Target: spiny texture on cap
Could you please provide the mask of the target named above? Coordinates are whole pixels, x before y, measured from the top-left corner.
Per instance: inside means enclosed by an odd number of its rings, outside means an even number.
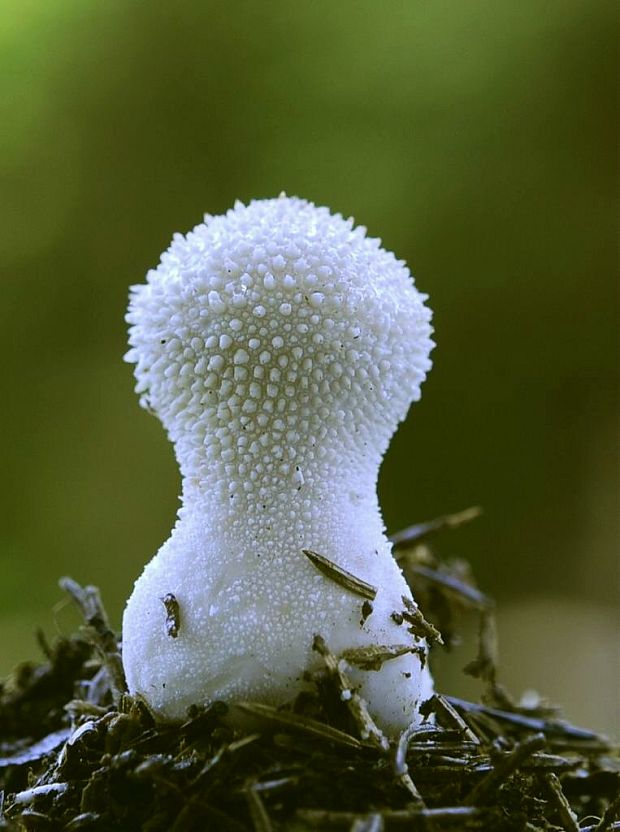
[[[146,285],[134,287],[128,320],[132,324],[130,360],[136,362],[136,376],[143,403],[157,412],[175,445],[184,476],[226,484],[235,495],[277,485],[284,474],[294,478],[300,455],[327,456],[331,447],[348,451],[368,440],[354,435],[370,429],[374,453],[383,453],[397,422],[403,418],[430,366],[430,311],[423,304],[424,297],[413,291],[408,268],[351,222],[302,200],[282,198],[237,206],[224,216],[209,218],[186,236],[177,234],[157,269],[148,274]]]
[[[389,549],[376,499],[376,478],[383,453],[431,366],[431,315],[406,266],[351,221],[300,199],[281,198],[237,205],[224,216],[209,217],[186,236],[178,234],[145,285],[133,286],[129,314],[131,351],[141,402],[159,416],[174,444],[183,479],[183,507],[171,537],[137,583],[124,618],[124,656],[129,683],[164,716],[181,719],[186,705],[221,698],[250,697],[279,702],[294,695],[311,660],[310,644],[317,631],[335,648],[414,641],[390,617],[410,594]],[[361,674],[360,684],[385,724],[406,724],[430,683],[417,655],[411,654],[388,662],[382,671]],[[320,575],[300,551],[310,547],[379,588],[372,615],[360,625],[360,599]],[[171,591],[178,599],[184,622],[177,638],[167,637],[160,598]],[[386,685],[393,694],[392,704],[381,704]]]

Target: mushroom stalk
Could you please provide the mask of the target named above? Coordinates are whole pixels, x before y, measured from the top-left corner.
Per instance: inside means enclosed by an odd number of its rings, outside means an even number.
[[[300,199],[279,198],[237,205],[224,216],[208,218],[185,237],[178,235],[144,285],[133,287],[128,316],[131,348],[126,358],[134,364],[142,404],[157,413],[174,445],[182,476],[182,503],[175,529],[137,581],[123,620],[123,659],[130,691],[142,695],[159,718],[180,721],[191,704],[252,699],[277,705],[290,700],[304,687],[304,674],[320,661],[312,651],[313,635],[320,634],[335,653],[366,647],[402,647],[410,649],[371,670],[351,665],[349,673],[379,725],[391,734],[420,719],[418,707],[432,692],[425,642],[409,631],[400,614],[413,600],[386,538],[376,493],[379,465],[397,424],[403,419],[430,366],[430,314],[405,265],[349,221]],[[342,572],[354,575],[353,584],[337,579]]]

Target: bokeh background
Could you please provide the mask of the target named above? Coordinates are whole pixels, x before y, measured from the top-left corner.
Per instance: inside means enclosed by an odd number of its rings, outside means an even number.
[[[380,491],[389,530],[478,503],[485,517],[437,542],[443,555],[468,557],[482,586],[498,599],[503,680],[518,694],[529,687],[565,704],[567,716],[620,737],[620,667],[617,499],[618,311],[614,238],[617,203],[616,132],[616,3],[599,0],[300,0],[139,2],[135,0],[2,0],[0,7],[0,342],[1,368],[0,674],[18,660],[37,656],[34,629],[67,632],[75,625],[56,585],[62,574],[99,585],[116,626],[135,577],[172,528],[180,485],[173,455],[157,421],[138,408],[130,368],[123,363],[127,286],[140,281],[172,237],[234,202],[288,191],[354,216],[408,262],[436,312],[435,369],[382,467]],[[474,695],[471,683],[442,669],[442,686]],[[473,657],[466,643],[456,669]]]

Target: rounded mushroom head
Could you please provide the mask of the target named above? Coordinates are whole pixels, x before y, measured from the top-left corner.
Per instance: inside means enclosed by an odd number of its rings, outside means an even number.
[[[223,216],[209,217],[185,236],[178,233],[156,269],[148,272],[146,284],[133,287],[129,313],[131,347],[126,359],[134,364],[142,405],[157,413],[173,442],[184,479],[184,489],[224,489],[232,499],[244,499],[257,485],[272,490],[280,482],[292,483],[323,460],[337,458],[355,465],[364,459],[376,468],[399,421],[403,419],[411,402],[420,398],[420,386],[431,365],[431,315],[405,264],[349,220],[305,200],[283,197],[236,205]]]

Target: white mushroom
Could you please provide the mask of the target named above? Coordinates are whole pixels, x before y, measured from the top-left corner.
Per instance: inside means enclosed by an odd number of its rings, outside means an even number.
[[[380,726],[392,734],[419,718],[418,705],[432,693],[432,681],[425,663],[426,643],[410,633],[398,615],[412,597],[385,536],[376,491],[379,466],[391,438],[431,367],[431,315],[406,266],[351,221],[301,199],[283,197],[237,205],[222,216],[208,218],[185,236],[177,234],[144,285],[133,286],[128,316],[131,348],[126,359],[134,363],[140,402],[158,415],[172,440],[182,475],[182,504],[173,533],[138,579],[123,618],[123,658],[130,692],[141,695],[162,720],[181,720],[190,704],[247,699],[275,704],[291,700],[304,685],[303,675],[320,661],[312,649],[313,635],[320,634],[336,654],[354,648],[407,645],[415,650],[385,662],[378,671],[351,666],[350,675]],[[378,590],[372,602],[323,573],[303,550],[313,552]]]

